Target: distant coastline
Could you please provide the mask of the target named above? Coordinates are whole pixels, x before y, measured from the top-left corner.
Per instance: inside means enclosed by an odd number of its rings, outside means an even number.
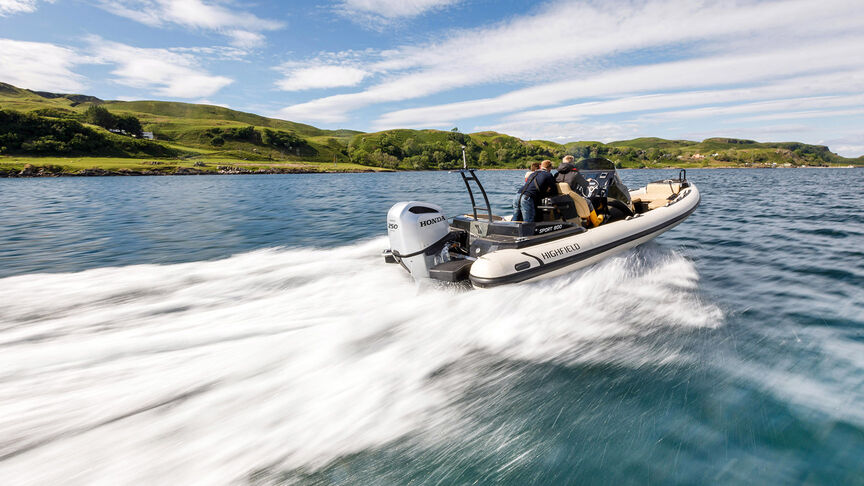
[[[545,140],[524,140],[507,134],[489,131],[463,133],[458,130],[393,129],[370,133],[344,129],[330,130],[209,105],[156,101],[109,101],[86,95],[39,92],[0,83],[0,177],[121,176],[330,173],[394,171],[454,170],[463,166],[463,152],[470,166],[482,169],[523,169],[544,159],[559,160],[567,153],[578,158],[605,157],[621,168],[710,168],[733,167],[750,168],[820,166],[864,166],[864,157],[846,158],[830,151],[829,147],[798,142],[765,142],[716,136],[699,141],[646,137],[604,143],[597,141],[556,142]]]
[[[220,166],[209,168],[201,168],[181,166],[164,166],[157,169],[138,169],[122,168],[116,169],[88,168],[71,171],[65,171],[56,165],[39,166],[27,164],[20,169],[0,167],[0,178],[82,177],[168,176],[223,175],[263,175],[286,174],[334,174],[357,173],[446,171],[450,169],[429,169],[423,170],[401,169],[321,167],[317,166],[303,167],[254,167]],[[689,170],[718,169],[827,169],[857,168],[854,166],[832,165],[827,166],[763,167],[732,166],[686,167],[673,166],[636,168],[624,167],[618,170],[674,170],[682,168]],[[481,170],[525,170],[517,168],[477,168]]]
[[[5,169],[0,162],[0,178],[70,177],[139,176],[183,176],[206,175],[243,175],[266,174],[301,174],[336,173],[396,172],[389,169],[361,168],[322,168],[317,166],[301,167],[260,167],[218,166],[212,168],[206,167],[171,166],[167,165],[156,168],[123,168],[105,169],[97,167],[72,170],[65,170],[62,166],[50,164],[44,165],[38,165],[26,164],[19,169],[10,167]]]

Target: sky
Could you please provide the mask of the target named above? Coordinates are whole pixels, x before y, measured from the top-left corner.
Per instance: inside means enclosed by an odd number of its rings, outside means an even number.
[[[864,156],[864,3],[860,0],[707,1],[691,0],[575,1],[453,0],[308,0],[243,2],[238,0],[0,0],[0,81],[28,89],[93,95],[105,99],[131,100],[150,99],[212,104],[322,127],[374,131],[392,128],[457,128],[463,132],[494,130],[527,139],[614,141],[648,136],[692,140],[717,137],[824,144],[842,156]]]

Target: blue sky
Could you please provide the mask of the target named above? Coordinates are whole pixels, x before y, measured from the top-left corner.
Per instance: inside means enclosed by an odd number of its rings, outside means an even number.
[[[687,0],[582,1],[404,0],[239,1],[235,0],[0,0],[0,81],[35,90],[84,93],[107,99],[157,99],[216,104],[327,128],[349,128],[366,131],[401,127],[499,131],[528,139],[612,141],[645,136],[697,140],[714,136],[825,144],[845,157],[864,155],[864,4],[859,0],[709,1]]]

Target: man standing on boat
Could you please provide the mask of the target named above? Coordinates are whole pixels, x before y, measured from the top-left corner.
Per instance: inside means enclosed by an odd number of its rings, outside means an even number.
[[[516,196],[513,204],[514,212],[511,221],[517,221],[534,222],[536,215],[536,203],[546,197],[554,196],[557,192],[554,178],[551,174],[552,162],[549,160],[544,160],[541,164],[539,169],[531,174]]]
[[[557,169],[557,173],[555,175],[555,182],[565,182],[570,186],[573,191],[584,195],[585,193],[584,189],[587,187],[587,181],[579,172],[574,164],[575,158],[571,155],[566,155]]]

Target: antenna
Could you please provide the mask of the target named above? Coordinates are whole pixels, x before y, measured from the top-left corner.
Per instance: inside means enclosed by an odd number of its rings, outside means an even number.
[[[463,158],[463,169],[467,169],[467,164],[466,151],[466,147],[465,145],[461,145]]]

